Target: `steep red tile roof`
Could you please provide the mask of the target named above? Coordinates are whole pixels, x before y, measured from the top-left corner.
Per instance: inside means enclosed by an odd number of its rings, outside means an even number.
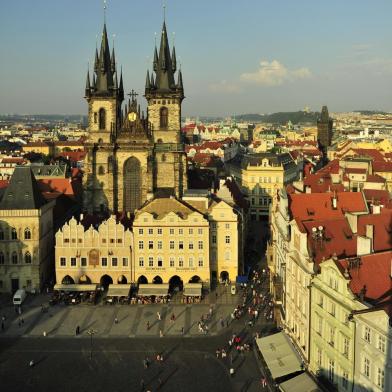
[[[1,163],[7,164],[10,163],[22,164],[26,163],[26,160],[22,157],[6,157],[1,160]]]
[[[367,172],[368,171],[364,168],[346,168],[345,171],[346,173],[351,174],[366,174]]]
[[[341,217],[330,220],[318,220],[301,222],[307,233],[308,250],[310,255],[313,256],[314,261],[318,263],[335,255],[339,258],[346,257],[355,256],[357,249],[357,238],[353,233],[347,220],[345,217]],[[322,227],[322,236],[314,235],[313,228],[319,229],[317,228]]]
[[[381,190],[365,189],[363,190],[366,200],[369,202],[376,202],[382,204],[387,204],[391,199],[389,192],[386,190]]]
[[[367,205],[361,192],[337,192],[337,209],[333,209],[332,203],[333,193],[312,193],[308,194],[304,193],[300,194],[289,194],[290,210],[292,217],[301,220],[332,219],[344,216],[344,212],[367,212]]]
[[[392,251],[385,252],[361,256],[359,266],[348,268],[351,266],[348,259],[334,261],[342,270],[348,270],[350,277],[349,287],[354,294],[359,295],[362,289],[366,287],[364,295],[365,299],[377,300],[392,290],[392,281],[390,276],[391,270]]]
[[[392,162],[388,162],[386,161],[382,162],[380,161],[376,161],[378,162],[373,162],[373,168],[374,172],[392,172]]]
[[[362,215],[358,217],[358,224],[357,231],[358,235],[364,236],[366,233],[366,225],[374,225],[373,244],[374,251],[378,252],[387,250],[392,248],[392,211],[389,209],[382,209],[382,213],[378,214],[372,214]]]
[[[68,159],[72,162],[78,162],[84,160],[85,157],[87,153],[86,151],[69,151],[67,152],[61,152],[56,156],[60,156]]]
[[[384,161],[384,157],[382,153],[379,150],[375,149],[367,149],[353,148],[349,150],[353,151],[356,155],[360,156],[369,157],[373,158],[374,161],[379,161],[383,162]]]
[[[375,175],[368,175],[366,179],[367,182],[380,183],[385,183],[386,181],[387,180],[383,177],[377,174],[373,174]]]

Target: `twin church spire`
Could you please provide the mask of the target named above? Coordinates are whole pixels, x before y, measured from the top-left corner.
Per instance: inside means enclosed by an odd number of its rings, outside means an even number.
[[[177,64],[175,46],[170,54],[170,49],[166,26],[166,22],[164,20],[161,36],[159,53],[156,46],[154,49],[153,72],[151,72],[151,77],[148,69],[147,72],[145,90],[146,95],[156,94],[177,93],[183,97],[183,91],[182,74],[180,69],[178,73],[177,82],[175,80],[175,74],[177,70]],[[154,71],[155,73],[155,79],[154,76]]]
[[[92,81],[90,79],[90,74],[89,69],[87,73],[85,93],[86,98],[89,98],[93,96],[117,96],[122,101],[124,98],[122,71],[120,75],[120,81],[118,81],[118,75],[117,66],[115,58],[115,51],[113,46],[111,55],[107,34],[106,23],[104,23],[102,35],[100,51],[96,48],[94,66],[94,71]]]

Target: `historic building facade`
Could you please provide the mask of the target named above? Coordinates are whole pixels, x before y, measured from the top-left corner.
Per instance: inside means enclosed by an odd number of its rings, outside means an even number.
[[[333,131],[333,120],[329,116],[328,107],[323,105],[320,117],[317,121],[317,139],[320,147],[322,151],[326,154],[327,152],[327,148],[331,146]]]
[[[238,235],[241,220],[236,209],[224,201],[206,195],[196,197],[188,196],[181,200],[172,196],[168,198],[156,198],[146,203],[141,209],[137,210],[133,222],[124,214],[119,217],[114,215],[103,221],[93,223],[89,216],[83,216],[77,221],[74,217],[56,233],[56,283],[82,283],[89,282],[101,284],[120,283],[178,283],[199,282],[209,288],[212,280],[235,279],[241,267],[241,245]]]
[[[123,110],[124,91],[122,73],[119,78],[114,50],[110,53],[106,28],[104,24],[100,52],[96,51],[93,77],[91,82],[89,72],[87,76],[85,94],[88,105],[89,134],[86,144],[87,151],[84,181],[84,210],[89,213],[126,211],[132,213],[148,199],[162,191],[180,197],[187,186],[186,157],[181,137],[181,105],[184,95],[181,70],[178,71],[178,78],[175,82],[175,74],[177,70],[175,49],[170,53],[166,27],[164,22],[162,30],[160,49],[155,48],[152,74],[147,72],[145,95],[148,106],[146,115],[141,111],[136,98],[137,94],[132,90],[130,99]]]
[[[0,292],[13,292],[20,288],[24,288],[28,291],[35,292],[40,290],[53,271],[53,215],[54,201],[47,202],[43,197],[33,174],[29,166],[17,166],[0,202]]]

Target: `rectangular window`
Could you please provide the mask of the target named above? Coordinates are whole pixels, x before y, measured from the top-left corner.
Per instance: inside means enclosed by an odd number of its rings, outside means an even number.
[[[231,236],[227,235],[225,237],[225,242],[226,244],[230,244],[230,237]]]
[[[198,266],[201,267],[203,267],[203,258],[199,258],[198,262]]]
[[[117,243],[121,244],[122,243],[122,239],[120,238],[118,238],[117,241]]]
[[[378,349],[383,353],[385,353],[386,343],[386,338],[384,336],[380,335],[379,334],[378,345]]]
[[[370,378],[370,361],[369,359],[365,357],[364,359],[363,366],[363,374],[368,378]]]
[[[189,268],[193,268],[193,257],[190,257],[188,261],[189,263]]]
[[[179,249],[184,249],[183,241],[179,241]]]
[[[116,242],[115,241],[112,237],[110,240],[110,244],[111,242],[112,244]]]
[[[216,244],[217,240],[217,236],[216,235],[212,235],[212,243],[215,244]]]
[[[112,258],[112,265],[113,267],[117,267],[118,265],[118,259],[116,258]]]
[[[170,267],[174,267],[175,266],[175,262],[174,257],[170,257],[170,262],[169,260],[170,264]]]
[[[384,369],[378,368],[377,371],[377,386],[382,389],[384,389],[385,385],[385,373]]]
[[[330,314],[335,317],[336,311],[336,306],[334,302],[331,302],[330,307]]]
[[[143,257],[139,257],[139,267],[144,267],[144,258]]]
[[[67,238],[65,238],[64,241],[64,243],[69,243],[69,239]]]
[[[216,223],[212,223],[212,229],[216,229],[217,225]]]
[[[87,265],[87,259],[84,257],[82,257],[81,260],[81,265],[82,267],[86,267]]]
[[[189,249],[192,249],[190,250],[194,249],[193,244],[193,242],[189,242]]]
[[[192,235],[193,233],[193,229],[190,228],[189,230],[189,234]]]
[[[138,230],[139,235],[143,235],[143,230],[144,229],[140,228]]]
[[[329,360],[328,373],[328,377],[331,382],[333,383],[334,381],[334,361],[330,359]]]
[[[345,371],[343,371],[342,378],[342,384],[343,388],[347,390],[348,388],[348,373]]]
[[[158,265],[158,267],[162,267],[163,266],[163,262],[162,257],[158,257],[157,263]]]
[[[179,267],[183,267],[184,263],[183,258],[181,257],[179,257]]]
[[[66,259],[65,257],[61,257],[60,260],[60,266],[65,267],[66,265]]]
[[[144,248],[144,242],[143,241],[139,241],[139,242],[138,246],[139,250],[143,250]]]
[[[174,235],[174,229],[171,228],[169,231],[170,233],[170,235]]]
[[[183,229],[179,229],[179,235],[183,235]]]
[[[72,257],[70,260],[71,267],[75,267],[76,265],[76,258]]]
[[[370,328],[366,326],[364,332],[364,338],[369,344],[371,341],[371,332]]]
[[[162,241],[158,241],[157,246],[157,248],[161,250],[162,248]]]
[[[170,241],[170,249],[175,249],[175,245],[174,241]]]
[[[104,256],[101,260],[101,265],[104,267],[108,266],[107,265],[107,258],[105,257]]]
[[[153,241],[148,241],[148,247],[149,249],[153,249]]]
[[[318,305],[322,308],[323,308],[323,296],[320,292],[319,297]]]
[[[203,234],[203,229],[201,228],[198,229],[198,234],[201,235]]]
[[[128,266],[128,258],[124,258],[122,259],[123,263],[123,266],[126,267]]]
[[[230,229],[230,224],[228,223],[225,224],[225,229]]]
[[[102,241],[102,243],[106,244],[106,238],[103,238]]]
[[[344,337],[343,344],[343,355],[346,357],[348,357],[349,353],[349,345],[350,343],[348,338],[346,337]]]
[[[330,327],[329,342],[332,347],[334,347],[335,339],[335,329],[334,327]]]
[[[162,228],[158,228],[157,231],[158,235],[162,235],[163,231]]]
[[[203,249],[203,241],[198,241],[198,249],[201,250]]]
[[[151,235],[153,235],[153,229],[151,228],[148,229],[148,234]]]
[[[321,367],[322,361],[322,352],[320,348],[317,348],[317,364],[320,368]]]
[[[149,267],[153,267],[153,257],[150,256],[148,260],[149,260]]]
[[[78,240],[78,243],[82,243],[83,241],[82,237],[81,239],[80,237]]]

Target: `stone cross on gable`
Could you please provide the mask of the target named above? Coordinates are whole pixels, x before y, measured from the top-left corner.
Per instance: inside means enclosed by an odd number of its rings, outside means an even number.
[[[132,89],[130,93],[128,94],[131,98],[133,103],[135,101],[137,96],[139,95]]]

